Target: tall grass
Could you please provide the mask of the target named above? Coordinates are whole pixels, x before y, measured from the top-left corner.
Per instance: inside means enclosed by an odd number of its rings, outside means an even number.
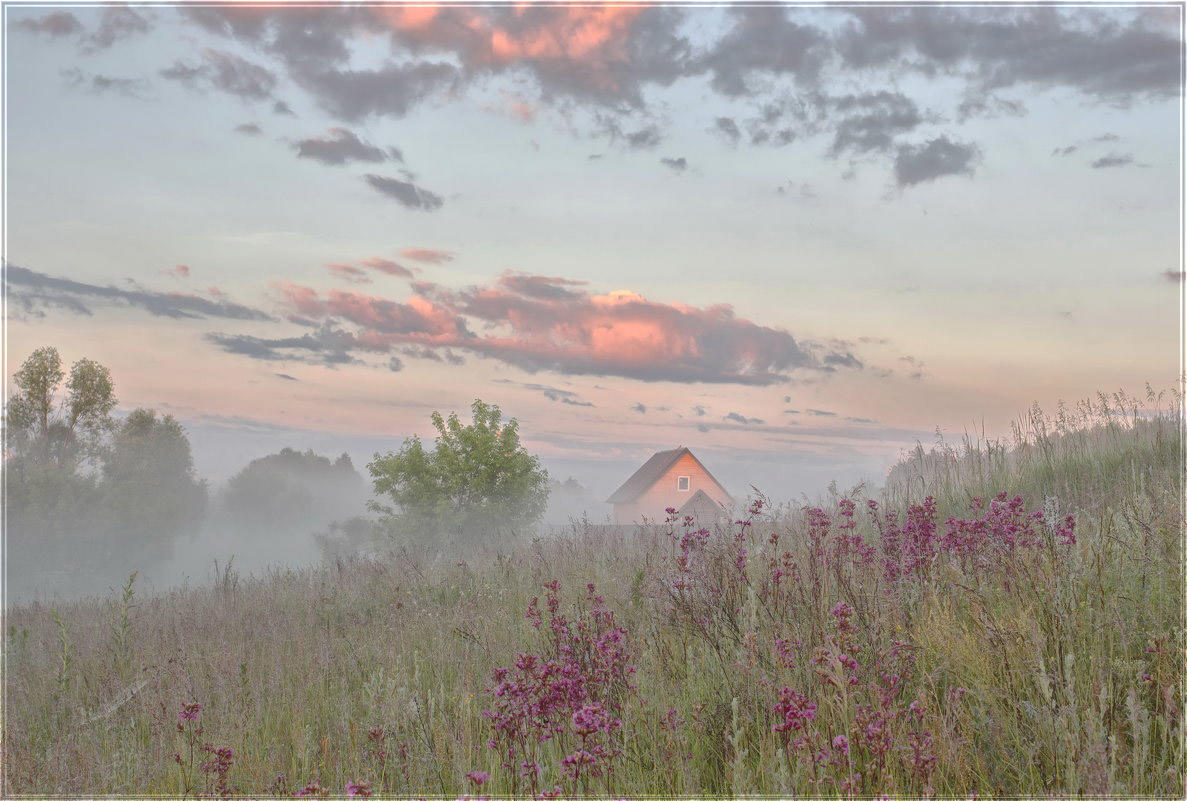
[[[917,452],[894,470],[882,496],[838,495],[813,508],[775,511],[760,498],[737,523],[710,528],[682,518],[633,532],[578,524],[569,536],[453,553],[400,551],[382,559],[341,560],[329,567],[242,578],[226,567],[215,584],[136,599],[131,581],[111,601],[11,608],[5,619],[4,793],[11,794],[156,794],[653,795],[1181,795],[1184,787],[1182,430],[1178,413],[1102,399],[1051,420],[1035,412],[1019,425],[1014,441]]]

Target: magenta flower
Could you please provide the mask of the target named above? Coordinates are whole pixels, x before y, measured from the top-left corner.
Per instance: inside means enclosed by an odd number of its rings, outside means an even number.
[[[475,786],[480,786],[490,779],[490,775],[483,771],[474,770],[467,773],[466,778],[472,782]]]
[[[202,704],[195,702],[193,703],[182,703],[179,715],[179,721],[196,721],[204,708]]]
[[[781,720],[772,727],[772,731],[783,733],[804,728],[807,722],[815,718],[817,707],[808,697],[785,686],[779,689],[779,701],[770,708]]]
[[[351,781],[346,784],[345,789],[347,797],[369,798],[372,794],[370,783],[366,782],[355,782]]]

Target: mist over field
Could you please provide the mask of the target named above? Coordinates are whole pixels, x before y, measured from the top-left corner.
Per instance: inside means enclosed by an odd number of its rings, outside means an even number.
[[[855,798],[1182,797],[1187,763],[1185,549],[1183,149],[1183,4],[719,3],[38,3],[3,6],[3,369],[0,797],[337,798]]]
[[[110,511],[110,504],[98,495],[72,511],[60,510],[41,522],[57,533],[54,538],[39,537],[36,521],[13,516],[8,541],[17,543],[10,554],[6,598],[8,604],[73,600],[113,592],[135,571],[144,591],[161,592],[178,586],[207,584],[230,565],[245,575],[313,566],[341,553],[341,532],[331,531],[333,525],[375,519],[366,506],[374,497],[365,466],[376,452],[399,446],[394,438],[375,439],[371,445],[359,436],[344,437],[339,443],[354,453],[335,449],[333,435],[269,430],[256,438],[228,433],[206,424],[178,425],[192,455],[196,509],[162,521],[141,540],[109,532],[128,532],[143,525],[141,507],[162,504],[161,488],[151,481],[123,491],[124,516]],[[754,461],[726,451],[705,453],[716,473],[743,500],[756,489],[781,502],[799,502],[820,496],[831,484],[880,486],[886,470],[872,460],[868,467],[784,462],[756,469]],[[538,522],[521,537],[555,536],[582,519],[596,524],[612,522],[612,507],[604,501],[639,465],[625,460],[544,460],[551,477],[547,507]],[[22,506],[22,486],[14,485],[17,506]],[[126,417],[116,412],[112,420],[116,429]],[[304,450],[287,446],[291,441],[308,445]]]

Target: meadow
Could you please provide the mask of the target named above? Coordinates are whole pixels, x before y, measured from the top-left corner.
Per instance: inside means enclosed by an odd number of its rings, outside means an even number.
[[[140,598],[134,581],[103,600],[11,607],[4,616],[4,794],[224,796],[482,796],[493,797],[810,795],[815,796],[1182,796],[1184,789],[1184,690],[1183,448],[1180,400],[1105,396],[1048,417],[1036,409],[1019,422],[1011,439],[920,447],[889,472],[884,489],[837,491],[810,504],[776,504],[758,496],[733,520],[710,525],[674,517],[632,531],[577,522],[566,536],[426,548],[407,546],[314,568],[244,578],[225,566],[213,583]]]

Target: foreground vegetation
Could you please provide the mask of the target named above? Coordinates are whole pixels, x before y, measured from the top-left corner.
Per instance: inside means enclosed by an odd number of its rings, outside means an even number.
[[[1014,442],[921,449],[892,471],[884,494],[837,493],[813,508],[777,508],[759,497],[737,522],[706,527],[681,518],[634,532],[578,525],[570,536],[499,548],[475,546],[432,552],[410,546],[321,568],[243,579],[226,569],[212,586],[137,599],[133,583],[107,601],[13,608],[5,619],[4,791],[9,794],[596,795],[1032,795],[1181,796],[1184,784],[1182,435],[1177,398],[1161,413],[1153,396],[1144,407],[1126,398],[1105,398],[1049,419],[1034,413],[1019,426]]]

